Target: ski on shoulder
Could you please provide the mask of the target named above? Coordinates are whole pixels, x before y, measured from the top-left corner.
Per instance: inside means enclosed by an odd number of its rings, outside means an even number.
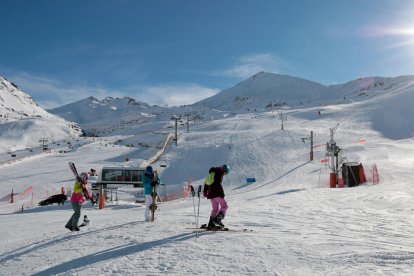
[[[76,178],[80,183],[81,179],[77,171],[75,164],[71,162],[68,163],[68,164],[71,170]]]

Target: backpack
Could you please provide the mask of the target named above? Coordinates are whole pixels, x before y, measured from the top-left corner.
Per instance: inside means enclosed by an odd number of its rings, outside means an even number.
[[[214,182],[215,172],[210,172],[207,176],[205,180],[205,184],[208,186],[212,185]]]
[[[215,175],[214,168],[211,168],[209,171],[209,173],[206,178],[204,187],[203,192],[204,197],[208,197],[208,192],[209,194],[210,187],[214,182]]]

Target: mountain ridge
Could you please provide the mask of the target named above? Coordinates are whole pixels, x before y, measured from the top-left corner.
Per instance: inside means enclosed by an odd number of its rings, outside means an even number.
[[[31,96],[20,90],[16,85],[0,77],[0,123],[2,130],[18,129],[12,125],[23,126],[16,123],[22,119],[31,120],[41,119],[48,121],[50,126],[64,129],[45,129],[47,124],[42,123],[24,124],[24,132],[32,132],[36,138],[40,135],[37,128],[41,127],[46,137],[48,132],[57,133],[49,136],[61,139],[69,135],[79,135],[78,126],[87,136],[132,135],[146,129],[145,124],[152,122],[157,122],[164,133],[172,130],[166,129],[171,127],[173,114],[181,115],[180,125],[185,125],[184,116],[191,120],[218,119],[226,116],[261,111],[276,111],[282,109],[307,109],[307,112],[298,112],[308,120],[318,120],[318,114],[331,117],[340,122],[340,117],[335,116],[336,109],[329,106],[339,105],[350,110],[363,109],[370,110],[376,107],[377,111],[368,113],[363,111],[357,113],[348,111],[346,116],[354,116],[358,114],[360,121],[370,122],[373,128],[389,138],[400,139],[414,136],[414,126],[410,119],[414,114],[410,104],[413,100],[414,84],[414,76],[382,77],[376,76],[356,79],[345,83],[326,86],[315,82],[291,76],[264,72],[259,72],[251,77],[208,98],[190,105],[175,107],[167,107],[153,106],[130,97],[106,97],[100,100],[93,96],[65,105],[47,111],[38,106]],[[21,147],[33,146],[33,142],[25,141]],[[0,139],[11,141],[9,136]],[[15,136],[23,137],[23,133]],[[401,112],[407,113],[401,116]]]

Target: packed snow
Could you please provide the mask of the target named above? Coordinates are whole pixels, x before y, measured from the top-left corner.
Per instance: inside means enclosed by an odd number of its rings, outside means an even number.
[[[414,194],[412,170],[414,165],[413,111],[407,108],[414,90],[401,85],[359,100],[283,109],[286,118],[283,131],[277,110],[257,110],[253,112],[236,113],[232,110],[210,111],[211,115],[196,123],[191,122],[189,133],[185,126],[180,126],[177,147],[173,142],[166,143],[167,132],[172,133],[173,129],[165,127],[164,121],[148,121],[140,137],[149,144],[155,136],[157,147],[137,149],[119,144],[120,137],[80,138],[79,146],[68,152],[54,151],[0,164],[0,275],[157,275],[161,274],[182,275],[412,275],[414,266]],[[161,191],[167,200],[159,204],[154,223],[144,222],[144,207],[142,203],[135,203],[139,190],[121,186],[116,200],[106,202],[104,210],[85,202],[81,212],[91,219],[91,224],[77,232],[70,232],[64,227],[73,212],[70,204],[38,207],[37,203],[50,195],[73,188],[74,177],[67,164],[70,160],[77,165],[79,171],[132,164],[142,165],[157,153],[161,154],[152,165],[158,171],[166,187]],[[207,232],[194,230],[199,198],[184,195],[184,187],[190,182],[196,189],[202,185],[210,167],[228,164],[232,170],[224,178],[223,183],[229,208],[223,224],[236,231],[222,232]],[[325,161],[325,146],[330,137],[330,128],[337,126],[334,138],[347,161],[363,163],[368,182],[363,185],[350,188],[329,188],[329,169]],[[406,107],[395,124],[383,120],[391,103]],[[199,211],[199,224],[208,222],[211,206],[209,201],[201,196]],[[308,138],[312,130],[314,134],[314,161],[309,160],[310,144]],[[377,185],[372,182],[372,167],[375,163],[381,180]],[[15,202],[10,204],[10,194],[13,189]],[[256,182],[248,184],[246,178],[255,178]]]

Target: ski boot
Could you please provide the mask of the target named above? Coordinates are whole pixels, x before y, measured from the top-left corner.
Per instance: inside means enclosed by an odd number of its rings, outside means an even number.
[[[67,226],[66,224],[65,228],[71,231],[72,231],[72,227],[71,226]]]
[[[222,229],[224,228],[224,224],[222,222],[222,218],[223,220],[225,216],[223,212],[221,210],[216,217],[214,219],[214,223]]]
[[[210,218],[209,222],[206,228],[208,230],[214,230],[222,228],[217,224],[215,222],[215,218],[211,217]]]

